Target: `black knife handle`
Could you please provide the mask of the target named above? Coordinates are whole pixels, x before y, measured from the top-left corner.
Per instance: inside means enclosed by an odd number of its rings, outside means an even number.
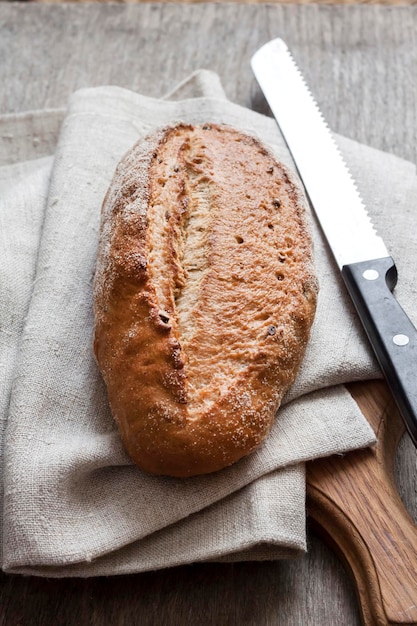
[[[417,447],[417,330],[392,294],[397,281],[397,272],[395,264],[391,256],[374,260],[346,265],[342,268],[342,275],[389,387],[413,442]]]

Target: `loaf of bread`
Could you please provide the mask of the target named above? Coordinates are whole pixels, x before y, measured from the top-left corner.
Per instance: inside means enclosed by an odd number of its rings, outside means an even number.
[[[95,354],[107,387],[110,405],[129,456],[141,469],[154,474],[184,477],[214,472],[232,464],[255,449],[267,436],[284,393],[294,380],[304,354],[316,307],[317,285],[312,262],[312,244],[307,223],[304,196],[290,174],[258,140],[227,126],[212,124],[194,126],[180,123],[159,130],[135,145],[118,166],[103,204],[102,223],[95,282]]]

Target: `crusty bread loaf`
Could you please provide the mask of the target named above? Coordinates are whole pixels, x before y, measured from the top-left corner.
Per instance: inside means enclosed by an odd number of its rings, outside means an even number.
[[[183,477],[218,471],[253,451],[266,437],[282,397],[294,379],[303,356],[315,312],[317,289],[312,262],[312,245],[306,221],[304,197],[285,167],[256,139],[223,125],[207,124],[200,126],[178,124],[159,130],[136,145],[120,162],[104,202],[95,287],[95,354],[107,386],[110,404],[125,446],[134,463],[150,473]]]

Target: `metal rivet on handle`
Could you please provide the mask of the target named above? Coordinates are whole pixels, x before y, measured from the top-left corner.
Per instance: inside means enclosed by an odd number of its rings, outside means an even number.
[[[404,346],[408,344],[409,342],[409,337],[406,335],[402,334],[398,334],[393,337],[393,343],[398,346]]]
[[[366,280],[376,280],[379,276],[379,274],[377,270],[373,269],[368,269],[364,271],[362,275]]]

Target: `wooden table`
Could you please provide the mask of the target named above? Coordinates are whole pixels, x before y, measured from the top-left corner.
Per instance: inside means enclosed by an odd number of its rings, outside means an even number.
[[[249,68],[249,58],[260,45],[273,37],[282,36],[291,48],[334,131],[415,162],[417,139],[417,103],[415,80],[417,61],[417,7],[235,4],[189,4],[55,5],[0,2],[0,113],[65,105],[68,96],[75,88],[114,83],[153,96],[160,96],[193,70],[202,67],[218,71],[230,100],[263,112],[267,111]],[[310,530],[308,555],[298,561],[284,562],[192,565],[165,571],[120,578],[50,580],[1,575],[0,623],[8,626],[103,625],[180,626],[186,625],[223,626],[245,625],[316,626],[355,626],[361,622],[352,581],[330,549]],[[403,438],[395,465],[398,488],[411,516],[417,521],[417,454],[407,438]],[[381,411],[389,401],[379,386],[355,387],[356,395],[373,395]]]

